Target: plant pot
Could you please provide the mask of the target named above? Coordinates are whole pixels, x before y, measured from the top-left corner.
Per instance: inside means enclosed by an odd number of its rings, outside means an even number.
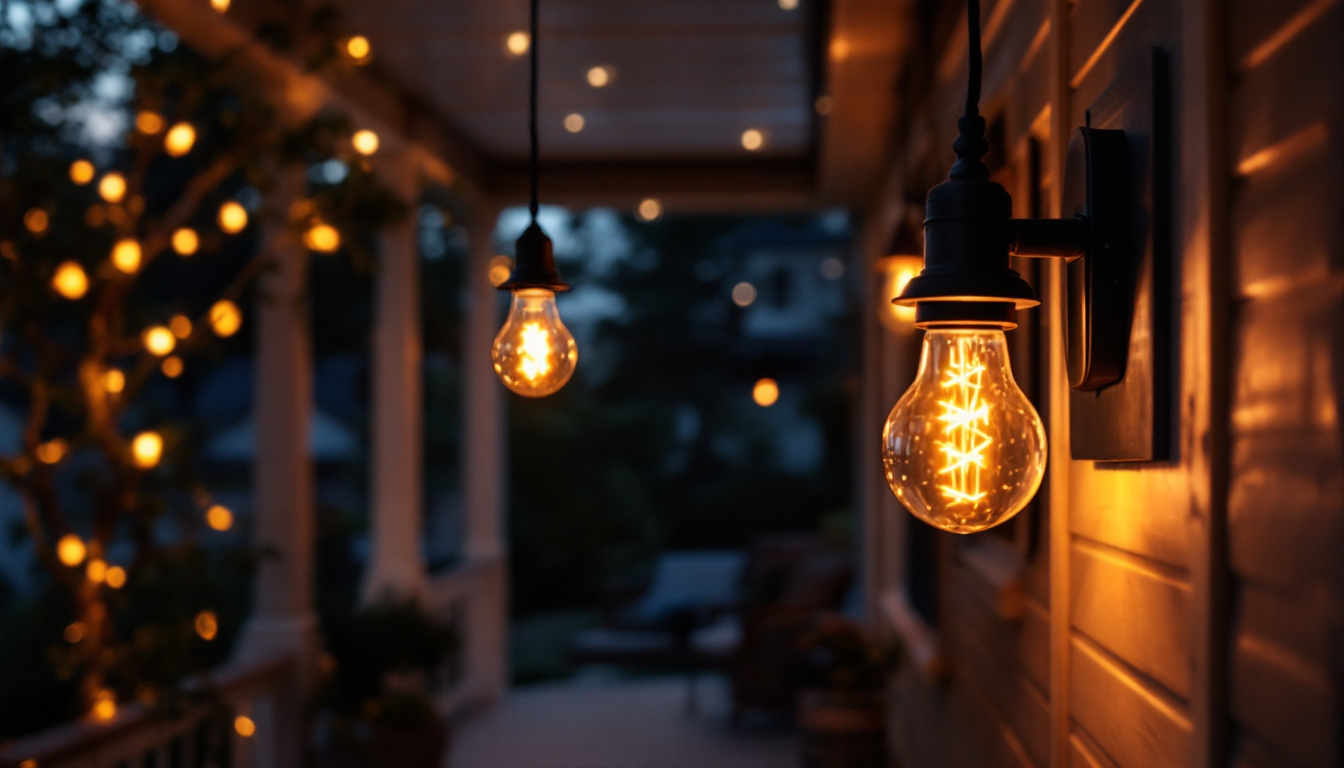
[[[805,768],[882,768],[886,763],[885,722],[886,718],[885,697],[882,691],[807,689],[799,693],[798,722],[802,738],[802,763]]]
[[[351,729],[332,730],[318,747],[319,765],[324,768],[440,768],[449,742],[449,733],[446,724],[435,723],[411,727],[362,726]]]

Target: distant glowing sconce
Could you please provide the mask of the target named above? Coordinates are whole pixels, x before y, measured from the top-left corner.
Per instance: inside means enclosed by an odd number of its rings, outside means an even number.
[[[930,190],[925,204],[925,267],[892,299],[896,305],[915,309],[914,326],[926,330],[917,378],[891,412],[884,428],[882,454],[887,481],[898,499],[917,517],[945,531],[968,533],[984,530],[1012,518],[1036,494],[1047,464],[1046,438],[1040,417],[1013,379],[1004,332],[1016,327],[1016,311],[1040,305],[1034,291],[1010,266],[1010,255],[1081,260],[1080,283],[1071,298],[1068,361],[1069,378],[1075,389],[1094,392],[1122,377],[1128,342],[1124,250],[1127,231],[1127,154],[1124,133],[1118,130],[1078,129],[1069,146],[1063,187],[1065,200],[1079,200],[1076,217],[1053,220],[1012,220],[1009,194],[991,179],[984,163],[986,121],[978,114],[981,62],[978,0],[968,0],[970,58],[967,108],[958,122],[957,157],[947,180]]]

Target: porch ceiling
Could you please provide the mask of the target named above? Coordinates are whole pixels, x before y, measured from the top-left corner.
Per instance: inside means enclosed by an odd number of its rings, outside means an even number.
[[[899,64],[912,26],[914,0],[798,0],[797,9],[783,10],[777,0],[546,0],[541,3],[539,123],[543,165],[543,197],[567,204],[626,204],[645,195],[660,195],[668,204],[705,209],[802,208],[839,204],[862,205],[877,188],[893,129]],[[367,36],[373,43],[374,61],[352,81],[332,83],[336,90],[439,155],[476,188],[505,205],[522,199],[526,193],[527,58],[510,55],[504,42],[511,32],[527,29],[528,0],[336,0],[342,30]],[[260,18],[275,15],[278,7],[252,0],[235,0],[231,11],[213,23],[198,12],[205,0],[139,0],[142,5],[193,43],[218,47],[211,25],[235,25],[255,29]],[[605,88],[590,88],[585,73],[597,64],[611,67],[614,77]],[[765,147],[753,153],[741,147],[742,132],[750,127],[766,133]],[[585,126],[575,134],[564,129],[564,117],[574,111],[584,116]],[[831,97],[831,113],[818,116],[813,104],[820,94]],[[386,95],[373,93],[379,80],[395,92],[393,115]]]

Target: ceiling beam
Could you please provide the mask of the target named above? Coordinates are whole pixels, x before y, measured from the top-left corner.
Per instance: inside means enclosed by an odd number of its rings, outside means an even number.
[[[540,187],[542,202],[576,207],[605,206],[630,210],[646,197],[656,197],[668,211],[726,214],[815,210],[817,203],[815,192],[815,170],[811,161],[763,158],[755,160],[642,161],[542,161]],[[526,164],[502,163],[488,166],[486,194],[502,205],[526,204],[529,188]]]
[[[427,109],[357,70],[337,78],[327,78],[305,71],[300,64],[255,38],[243,2],[227,14],[216,13],[208,3],[197,0],[136,0],[143,12],[177,34],[185,44],[204,57],[219,60],[227,58],[279,108],[283,108],[292,119],[303,120],[330,106],[345,112],[356,125],[377,131],[387,151],[402,150],[422,167],[428,176],[441,183],[457,183],[472,191],[483,187],[484,164],[478,152],[445,121],[430,113]]]

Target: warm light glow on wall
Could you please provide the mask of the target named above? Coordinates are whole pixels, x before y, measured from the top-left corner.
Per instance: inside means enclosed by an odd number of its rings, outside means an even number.
[[[781,9],[787,11],[792,11],[797,9],[799,5],[799,0],[778,0],[778,4]]]
[[[341,240],[339,232],[333,226],[323,223],[318,223],[309,228],[305,233],[304,238],[305,245],[311,250],[322,253],[332,253],[339,249]]]
[[[228,300],[220,300],[211,307],[209,314],[209,322],[214,333],[221,337],[229,337],[238,331],[242,323],[242,312],[236,304]]]
[[[248,214],[241,204],[235,201],[227,201],[221,205],[217,217],[217,222],[221,230],[228,234],[236,234],[244,229],[248,222]]]
[[[222,532],[227,531],[232,527],[234,520],[233,513],[225,506],[216,504],[211,506],[206,512],[206,521],[208,526],[214,530]]]
[[[488,279],[493,287],[498,287],[508,280],[513,268],[513,261],[508,255],[496,255],[491,258],[488,264]]]
[[[41,443],[36,447],[35,452],[36,456],[40,462],[51,465],[57,463],[66,455],[68,448],[66,441],[60,438],[54,438],[54,439]]]
[[[756,151],[762,148],[765,144],[765,134],[760,129],[752,128],[744,131],[741,136],[741,144],[743,148],[749,151]]]
[[[163,447],[163,439],[161,435],[153,431],[140,432],[133,440],[131,447],[133,457],[137,466],[143,469],[150,469],[158,464],[162,455]]]
[[[505,44],[506,51],[513,57],[520,57],[527,53],[530,47],[530,35],[524,31],[515,31],[506,37]]]
[[[81,298],[87,293],[89,286],[87,274],[81,265],[74,261],[65,261],[59,265],[53,275],[52,282],[53,289],[64,298],[74,300]]]
[[[903,334],[914,333],[915,308],[895,305],[890,300],[901,293],[909,281],[919,273],[923,266],[923,257],[918,255],[886,256],[878,260],[876,266],[882,277],[883,287],[879,295],[877,309],[879,318],[885,327],[892,332]]]
[[[232,0],[210,0],[211,7],[216,11],[220,13],[225,13],[229,8]]]
[[[69,169],[69,176],[72,182],[81,186],[89,183],[95,175],[96,169],[90,161],[83,159],[73,161]]]
[[[191,151],[196,139],[196,131],[190,123],[180,122],[170,128],[164,138],[164,147],[166,152],[173,157],[180,157]]]
[[[640,202],[637,208],[637,217],[642,221],[647,222],[651,222],[659,218],[662,214],[663,208],[659,200],[655,198],[646,198]]]
[[[174,231],[171,238],[171,243],[175,252],[182,256],[191,256],[199,249],[199,237],[197,233],[194,229],[183,227]]]
[[[39,234],[43,233],[47,230],[49,223],[49,217],[46,211],[40,208],[33,208],[26,212],[24,218],[24,227],[34,234]]]
[[[216,615],[213,611],[205,610],[200,612],[195,616],[194,623],[194,628],[197,635],[204,640],[211,641],[217,636],[218,630],[218,620]]]
[[[603,88],[610,84],[613,78],[614,70],[610,67],[606,65],[598,65],[590,68],[586,74],[586,78],[589,85],[593,88]]]
[[[69,567],[79,566],[84,560],[87,554],[87,548],[84,542],[77,536],[73,534],[67,534],[60,539],[57,544],[57,556],[61,563]]]
[[[583,130],[586,124],[586,121],[582,114],[575,112],[567,115],[563,121],[564,128],[571,133],[577,133]]]
[[[98,190],[101,197],[107,202],[115,204],[122,200],[126,192],[126,182],[124,176],[117,172],[109,172],[100,181]]]
[[[127,274],[133,274],[140,268],[142,256],[140,243],[133,239],[124,239],[119,241],[114,245],[111,255],[111,260],[114,266],[120,271]]]
[[[758,406],[765,407],[769,407],[773,405],[777,402],[779,395],[779,389],[776,381],[771,378],[761,378],[753,385],[752,396],[754,401]]]
[[[364,129],[353,134],[351,142],[354,149],[360,154],[366,156],[370,156],[378,151],[380,143],[378,135],[372,130]]]
[[[364,63],[370,58],[372,51],[371,44],[367,37],[360,35],[356,35],[349,38],[345,44],[345,51],[349,57],[357,63]]]
[[[732,300],[738,307],[746,307],[751,305],[757,299],[757,290],[751,283],[743,281],[735,284],[731,292]]]
[[[146,110],[138,113],[136,119],[136,127],[142,133],[150,135],[159,133],[164,128],[164,121],[162,117],[153,111]]]
[[[145,349],[156,356],[163,357],[171,353],[176,346],[177,340],[171,330],[163,326],[152,326],[143,332],[142,339]]]

